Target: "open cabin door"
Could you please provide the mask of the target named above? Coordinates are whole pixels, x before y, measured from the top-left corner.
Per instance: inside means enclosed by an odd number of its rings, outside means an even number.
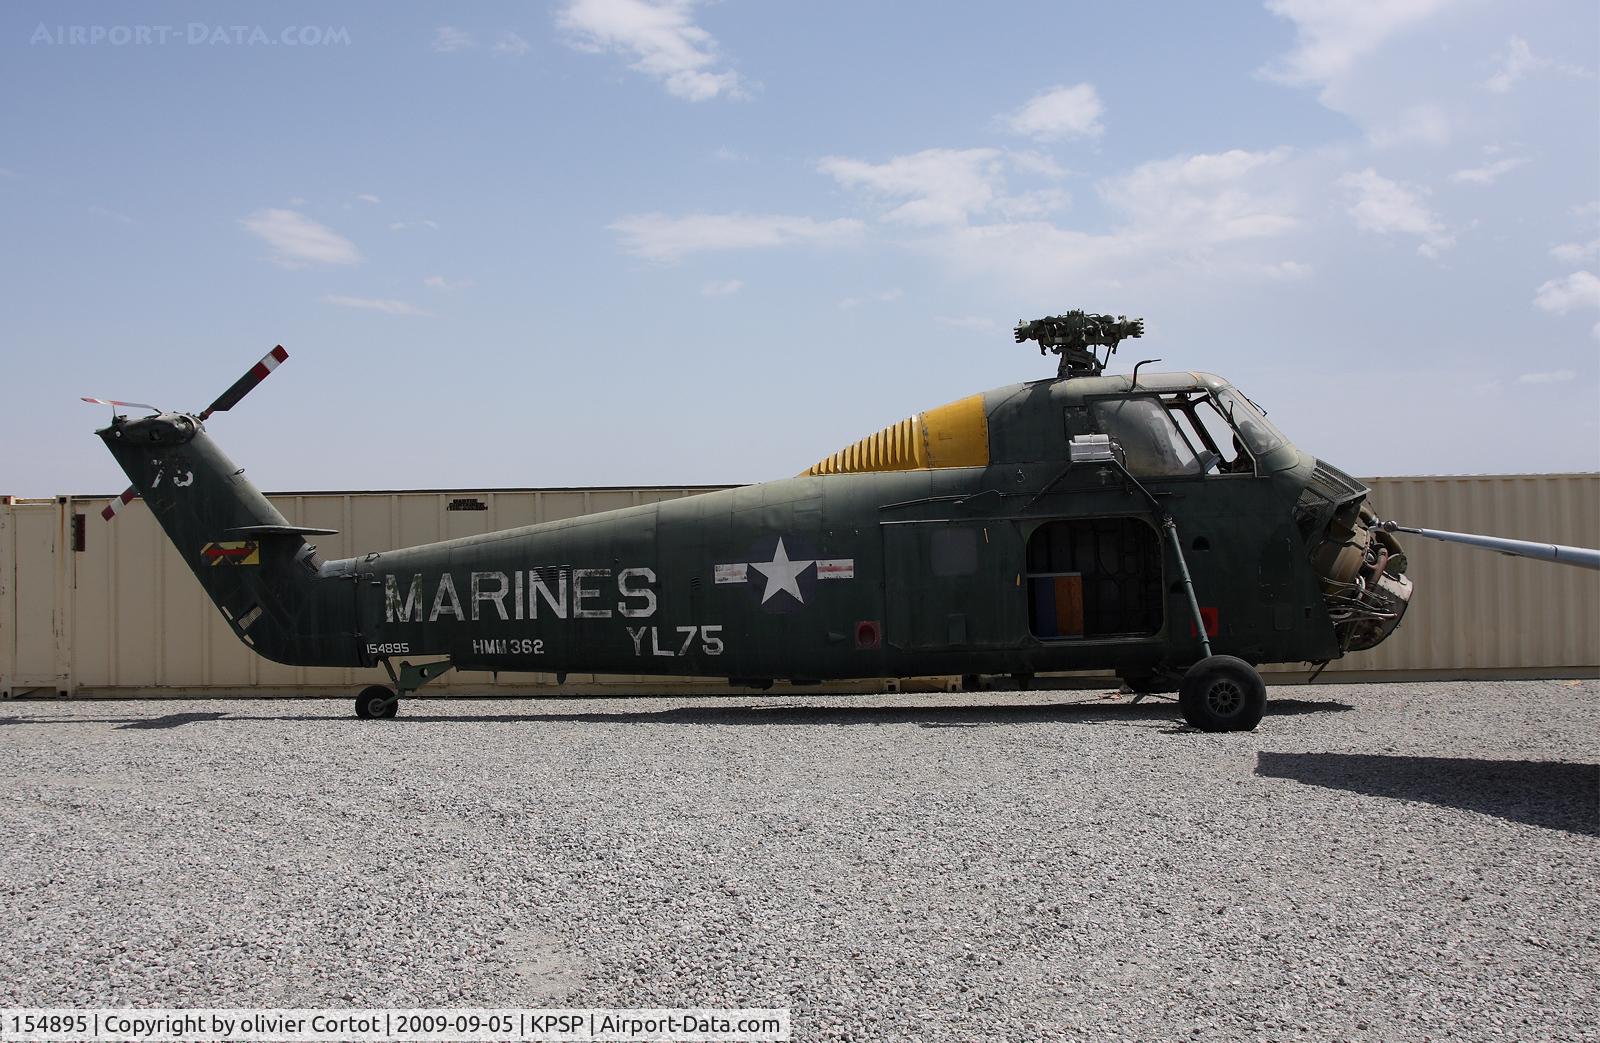
[[[1048,520],[1034,527],[1028,535],[1025,576],[1029,631],[1041,641],[1088,640],[1151,636],[1161,631],[1165,609],[1162,545],[1154,527],[1141,517],[1124,516]]]
[[[885,555],[886,601],[886,643],[900,649],[947,649],[1017,647],[1026,639],[1026,619],[1019,594],[1023,580],[1023,547],[1017,523],[1006,520],[887,523],[882,526]]]

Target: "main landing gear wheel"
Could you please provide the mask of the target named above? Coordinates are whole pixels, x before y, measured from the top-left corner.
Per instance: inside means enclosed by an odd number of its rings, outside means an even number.
[[[355,703],[355,712],[359,719],[393,719],[397,715],[399,703],[398,696],[387,687],[380,685],[366,687],[357,697]]]
[[[1213,655],[1193,665],[1184,675],[1179,690],[1179,704],[1185,719],[1191,726],[1210,732],[1254,730],[1263,715],[1266,699],[1265,685],[1259,673],[1248,663],[1233,656]]]

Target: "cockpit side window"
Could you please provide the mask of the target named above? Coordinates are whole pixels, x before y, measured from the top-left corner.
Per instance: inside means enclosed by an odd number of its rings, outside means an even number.
[[[1091,414],[1097,427],[1120,446],[1125,455],[1124,465],[1136,476],[1168,476],[1199,475],[1203,470],[1196,450],[1178,426],[1160,398],[1152,395],[1128,397],[1103,399],[1091,403]]]
[[[1232,423],[1251,452],[1258,456],[1271,451],[1286,443],[1287,439],[1254,403],[1233,387],[1223,387],[1214,392],[1215,399],[1222,414]]]
[[[1215,402],[1203,390],[1181,396],[1183,413],[1211,453],[1215,454],[1214,469],[1217,474],[1252,474],[1256,471],[1253,457],[1233,428],[1219,410]]]

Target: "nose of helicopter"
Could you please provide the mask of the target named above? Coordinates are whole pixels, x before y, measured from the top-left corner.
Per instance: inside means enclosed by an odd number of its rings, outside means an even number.
[[[1342,650],[1359,651],[1375,647],[1393,633],[1404,617],[1415,588],[1407,574],[1407,557],[1394,535],[1380,527],[1379,518],[1368,502],[1367,488],[1319,460],[1310,486],[1323,496],[1335,490],[1326,487],[1339,478],[1349,487],[1341,507],[1334,512],[1313,555],[1313,563],[1321,580],[1325,604]]]

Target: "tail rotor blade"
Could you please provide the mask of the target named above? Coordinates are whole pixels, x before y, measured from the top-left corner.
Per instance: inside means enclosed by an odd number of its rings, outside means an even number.
[[[108,522],[113,520],[124,507],[138,496],[137,490],[131,486],[116,498],[109,502],[101,513],[104,520]]]
[[[110,400],[86,396],[81,396],[81,400],[88,403],[116,407],[141,408],[149,410],[153,413],[159,413],[163,410],[153,405],[117,400]]]
[[[216,412],[228,411],[268,376],[279,365],[289,357],[287,351],[280,345],[275,347],[269,352],[199,415],[199,420],[204,421]]]

